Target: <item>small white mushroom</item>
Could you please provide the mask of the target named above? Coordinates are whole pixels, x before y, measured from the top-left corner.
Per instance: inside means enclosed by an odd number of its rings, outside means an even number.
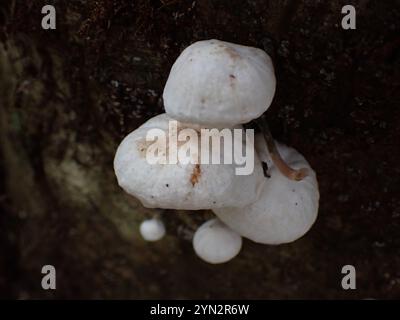
[[[144,220],[140,225],[139,229],[142,236],[144,240],[149,241],[157,241],[161,239],[165,236],[165,228],[164,224],[160,219],[156,218],[151,218],[153,219]]]
[[[164,89],[163,97],[166,113],[179,121],[210,125],[217,127],[228,127],[238,124],[246,123],[258,117],[267,110],[271,103],[275,93],[276,82],[273,65],[269,56],[261,49],[215,40],[207,40],[194,43],[185,49],[174,63]]]
[[[224,263],[232,259],[240,252],[242,244],[242,240],[241,236],[227,226],[218,219],[211,219],[200,226],[193,236],[193,247],[197,255],[203,260],[209,263],[214,264]]]
[[[264,185],[259,198],[256,202],[250,205],[239,208],[221,208],[213,210],[216,215],[226,224],[241,235],[256,242],[266,244],[278,244],[291,242],[303,236],[311,227],[315,221],[318,213],[319,196],[318,185],[315,172],[311,168],[305,158],[294,149],[278,143],[277,147],[284,161],[294,169],[298,169],[304,167],[308,169],[308,173],[301,181],[291,180],[282,174],[274,164],[269,153],[264,139],[262,135],[256,135],[256,149],[259,154],[261,160],[267,163],[269,170],[269,177]]]
[[[124,138],[117,150],[114,161],[114,169],[119,185],[129,194],[139,199],[145,207],[154,208],[194,210],[247,205],[255,201],[264,182],[261,163],[256,153],[254,160],[254,171],[248,175],[236,175],[237,164],[196,164],[190,163],[184,164],[180,162],[173,164],[149,163],[146,158],[146,154],[150,145],[145,139],[149,129],[155,128],[160,129],[168,135],[170,117],[164,113],[151,119]],[[190,147],[195,150],[199,145],[195,144]],[[221,145],[221,156],[225,146]],[[243,143],[242,138],[239,143]]]
[[[140,233],[144,240],[154,242],[152,241],[157,241],[163,238],[166,232],[165,227],[163,223],[160,219],[156,218],[152,218],[152,219],[145,220],[141,223],[140,228]]]

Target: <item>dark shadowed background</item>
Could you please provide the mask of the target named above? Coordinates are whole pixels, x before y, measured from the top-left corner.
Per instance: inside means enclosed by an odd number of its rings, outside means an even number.
[[[348,1],[246,0],[137,0],[52,0],[1,0],[0,8],[0,298],[292,298],[400,298],[400,2],[371,0]],[[145,243],[138,234],[138,223],[155,213],[126,195],[117,185],[112,164],[116,148],[124,136],[151,117],[163,111],[162,92],[170,67],[181,51],[195,40],[214,38],[262,48],[273,57],[278,82],[276,98],[267,113],[274,136],[303,153],[318,174],[321,195],[319,217],[309,233],[295,243],[279,246],[263,246],[246,240],[238,257],[223,265],[209,265],[197,258],[192,249],[190,238],[193,231],[213,213],[209,212],[165,212],[168,236],[155,244]],[[41,267],[46,264],[55,265],[57,272],[57,291],[44,291],[41,287]],[[52,3],[57,9],[57,31],[41,30],[41,7]],[[357,272],[357,289],[345,291],[341,288],[341,267],[347,264],[355,265]],[[353,4],[357,11],[357,30],[341,29],[341,7],[346,4]]]

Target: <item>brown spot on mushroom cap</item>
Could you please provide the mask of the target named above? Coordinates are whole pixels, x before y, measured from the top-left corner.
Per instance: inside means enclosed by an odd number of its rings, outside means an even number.
[[[200,164],[196,164],[194,167],[193,171],[190,178],[190,181],[193,187],[195,186],[195,184],[199,182],[199,179],[201,175],[201,171]]]
[[[228,76],[232,79],[236,79],[236,76],[232,74],[231,74]]]
[[[241,57],[237,52],[237,51],[229,47],[227,47],[224,49],[227,54],[229,55],[232,60],[240,59]]]

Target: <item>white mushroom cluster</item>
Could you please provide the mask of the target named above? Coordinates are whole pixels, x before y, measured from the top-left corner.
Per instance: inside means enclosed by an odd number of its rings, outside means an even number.
[[[318,185],[315,173],[302,155],[295,150],[282,144],[278,144],[277,147],[285,162],[293,168],[299,169],[304,168],[308,168],[308,173],[306,177],[300,181],[293,180],[289,179],[280,172],[274,164],[272,160],[263,135],[256,136],[256,149],[263,162],[267,163],[269,168],[269,177],[264,177],[267,180],[257,201],[249,205],[241,207],[214,209],[214,213],[226,224],[241,235],[253,241],[260,243],[273,245],[292,242],[304,235],[310,228],[317,218],[319,198]]]
[[[214,264],[227,262],[238,254],[242,246],[242,237],[264,244],[278,244],[292,242],[305,234],[315,221],[318,213],[319,191],[315,173],[303,156],[293,149],[275,142],[268,129],[263,113],[269,108],[275,93],[276,82],[272,60],[263,50],[217,40],[207,40],[194,43],[184,50],[173,65],[164,89],[163,96],[166,113],[152,118],[124,138],[117,150],[114,161],[114,168],[118,183],[126,192],[140,200],[145,207],[152,208],[190,210],[210,209],[218,217],[204,223],[194,234],[193,245],[195,253],[206,262]],[[248,142],[243,135],[238,137],[234,134],[236,130],[244,128],[240,125],[252,121],[258,125],[262,133],[256,136],[255,143],[250,149],[254,155],[251,174],[237,175],[238,164],[234,162],[202,163],[202,147],[197,143],[204,128],[224,130],[236,139],[242,150],[248,148]],[[158,217],[143,222],[139,228],[143,238],[148,241],[157,241],[165,235],[165,227]],[[149,143],[149,138],[155,131],[165,135],[166,148],[157,149],[156,161],[149,161],[148,155],[155,152],[153,143]],[[175,146],[169,143],[175,135],[186,134],[188,128],[195,132],[195,139],[179,140]],[[190,149],[189,162],[169,157],[169,153],[182,154]],[[225,159],[226,151],[224,147],[227,141],[222,140],[217,158]],[[171,127],[170,122],[176,122],[176,127]],[[213,135],[219,135],[218,131],[211,131]]]
[[[196,253],[200,258],[209,263],[214,264],[224,263],[234,258],[240,251],[242,244],[242,237],[218,219],[211,219],[200,226],[195,233],[193,239],[193,246]]]

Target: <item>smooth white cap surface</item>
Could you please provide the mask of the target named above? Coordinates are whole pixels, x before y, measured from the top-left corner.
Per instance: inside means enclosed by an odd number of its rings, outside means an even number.
[[[242,244],[242,240],[241,236],[232,230],[218,219],[211,219],[200,226],[198,230],[195,232],[193,240],[193,246],[196,253],[202,260],[212,264],[224,263],[232,259],[240,252]]]
[[[156,128],[163,130],[167,133],[169,121],[172,120],[165,113],[151,119],[124,138],[117,150],[114,161],[114,169],[119,185],[128,193],[139,199],[145,207],[152,208],[177,209],[192,210],[217,208],[231,206],[243,206],[255,201],[264,182],[261,162],[255,153],[254,170],[250,175],[236,175],[236,167],[242,167],[236,164],[185,164],[181,163],[173,164],[150,164],[146,158],[146,151],[149,146],[146,143],[146,135],[149,129]],[[220,149],[222,154],[224,150],[223,142]]]
[[[315,173],[303,156],[294,149],[278,143],[278,149],[282,157],[288,165],[295,169],[299,169],[304,167],[309,168],[309,175],[301,181],[296,181],[290,180],[281,174],[273,164],[268,152],[264,138],[261,135],[256,137],[256,148],[259,154],[261,160],[268,163],[270,178],[265,178],[266,180],[259,198],[255,203],[239,208],[222,208],[213,210],[216,215],[226,224],[241,235],[256,242],[266,244],[278,244],[291,242],[303,236],[311,227],[315,221],[318,213],[319,196],[318,185]]]
[[[141,223],[140,228],[140,233],[144,240],[149,241],[157,241],[163,238],[166,232],[165,227],[162,221],[156,218],[152,218],[154,219],[145,220]]]
[[[223,127],[228,127],[238,124],[246,123],[262,115],[269,107],[274,97],[276,84],[273,65],[269,56],[261,49],[215,40],[206,40],[193,43],[184,50],[173,65],[163,93],[164,104],[167,114],[180,121]]]

